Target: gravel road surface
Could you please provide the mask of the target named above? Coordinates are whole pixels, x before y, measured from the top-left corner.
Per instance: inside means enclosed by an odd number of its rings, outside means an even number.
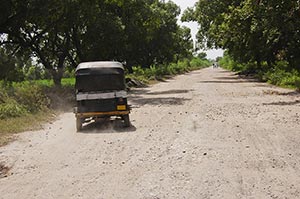
[[[134,89],[130,95],[130,102],[133,106],[131,117],[132,127],[124,129],[120,120],[110,121],[101,121],[87,125],[83,132],[76,133],[74,113],[63,113],[54,123],[45,125],[44,129],[36,132],[26,132],[19,135],[16,141],[0,149],[0,162],[4,168],[0,177],[0,199],[56,199],[75,198],[116,199],[120,198],[133,199],[158,199],[171,198],[202,199],[219,198],[238,199],[242,198],[265,199],[300,199],[300,95],[290,90],[278,88],[251,80],[242,79],[230,72],[220,69],[206,68],[165,81],[143,89]]]

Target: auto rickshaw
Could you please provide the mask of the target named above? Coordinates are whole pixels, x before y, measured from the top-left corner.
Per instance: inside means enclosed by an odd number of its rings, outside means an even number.
[[[125,80],[124,69],[122,64],[118,62],[104,61],[99,62],[85,62],[78,65],[75,71],[75,76],[76,80],[75,85],[77,106],[74,110],[76,118],[76,123],[77,131],[82,130],[83,124],[89,121],[98,119],[99,118],[109,118],[113,116],[121,117],[124,122],[125,128],[130,126],[129,112],[130,114],[130,108],[127,102],[127,96]]]

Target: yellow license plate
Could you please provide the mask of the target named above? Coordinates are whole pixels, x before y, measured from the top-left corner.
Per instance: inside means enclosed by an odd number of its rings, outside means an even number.
[[[117,110],[126,110],[126,105],[117,105]]]

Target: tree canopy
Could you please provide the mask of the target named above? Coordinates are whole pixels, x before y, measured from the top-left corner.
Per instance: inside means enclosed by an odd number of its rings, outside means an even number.
[[[220,48],[227,49],[230,55],[239,61],[244,62],[255,61],[259,67],[261,63],[266,61],[271,68],[273,62],[280,60],[285,60],[289,62],[290,67],[300,69],[300,33],[299,29],[300,25],[300,1],[296,0],[234,0],[199,0],[194,7],[185,11],[182,19],[186,21],[197,21],[199,24],[199,31],[197,35],[198,42],[198,46],[210,48]]]
[[[154,64],[169,63],[181,57],[191,56],[193,46],[189,29],[181,27],[177,24],[177,18],[180,13],[179,7],[171,1],[167,2],[156,0],[147,0],[143,1],[129,0],[114,0],[112,1],[102,0],[0,0],[1,4],[0,11],[0,44],[2,49],[10,49],[11,54],[21,56],[25,56],[35,57],[37,61],[50,71],[56,84],[59,85],[64,67],[75,67],[79,62],[99,60],[114,60],[125,62],[129,72],[133,65],[139,65],[143,67],[149,67]]]

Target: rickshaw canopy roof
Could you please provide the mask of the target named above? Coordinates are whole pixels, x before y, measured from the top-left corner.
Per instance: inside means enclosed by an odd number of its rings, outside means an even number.
[[[119,69],[124,70],[124,69],[123,65],[119,62],[111,61],[99,61],[95,62],[84,62],[79,64],[76,69],[76,72],[80,70],[89,69],[89,71],[98,71],[102,69]]]

